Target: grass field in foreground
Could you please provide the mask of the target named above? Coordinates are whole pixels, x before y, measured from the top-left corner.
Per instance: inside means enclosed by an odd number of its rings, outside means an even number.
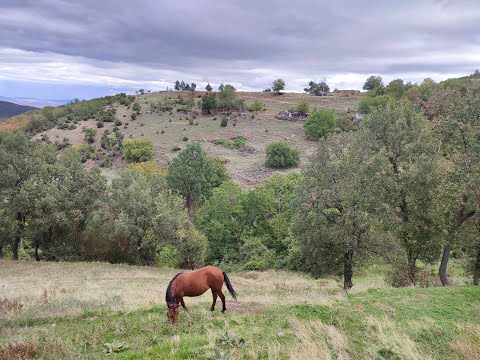
[[[164,303],[164,293],[167,282],[177,271],[172,270],[92,263],[44,263],[0,261],[0,301],[7,298],[10,304],[22,304],[21,308],[0,305],[0,359],[10,357],[13,353],[47,359],[85,359],[109,357],[126,359],[349,359],[480,359],[480,287],[464,286],[445,288],[413,288],[395,289],[386,287],[378,274],[357,279],[354,290],[346,295],[334,279],[313,279],[301,274],[277,271],[233,273],[229,275],[239,295],[239,302],[227,301],[228,312],[221,315],[219,303],[214,314],[208,310],[211,300],[209,293],[194,299],[186,299],[190,314],[181,313],[179,325],[174,327],[167,322]]]

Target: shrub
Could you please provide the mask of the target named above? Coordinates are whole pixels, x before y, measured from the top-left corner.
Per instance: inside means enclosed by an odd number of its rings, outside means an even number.
[[[89,144],[84,144],[79,148],[79,152],[81,157],[81,161],[84,162],[85,162],[89,159],[94,159],[97,157],[97,153],[96,149],[93,145]]]
[[[252,111],[256,112],[262,110],[263,106],[263,103],[257,100],[254,101],[254,102],[247,106],[248,111]]]
[[[316,139],[323,138],[327,138],[330,134],[334,132],[336,127],[336,116],[334,110],[319,109],[315,109],[308,117],[304,124],[304,128],[305,134],[308,138]]]
[[[132,107],[132,110],[137,114],[139,114],[141,110],[141,105],[137,102],[135,102]]]
[[[104,122],[102,121],[97,121],[96,125],[98,129],[99,128],[103,128],[104,126]]]
[[[85,128],[83,129],[84,135],[84,141],[88,143],[89,144],[91,144],[95,142],[96,130],[93,128]]]
[[[131,115],[131,119],[134,120],[136,119],[137,115],[137,113],[132,113]]]
[[[151,140],[130,140],[123,142],[123,152],[124,156],[127,161],[136,162],[142,162],[147,161],[151,159],[153,154],[153,144]]]
[[[301,102],[296,106],[295,110],[298,112],[305,114],[309,112],[309,105],[307,101],[305,100]]]
[[[289,146],[288,143],[279,141],[280,142],[273,142],[268,145],[266,149],[267,155],[266,165],[270,167],[281,168],[285,168],[294,166],[298,165],[299,161],[299,151]]]
[[[228,121],[227,117],[223,116],[225,117],[222,117],[221,124],[220,122],[221,127],[226,127],[228,125]]]
[[[206,113],[211,114],[212,110],[214,110],[216,107],[216,99],[215,94],[212,95],[204,96],[201,101],[201,108],[203,113]]]
[[[156,262],[159,267],[163,267],[176,268],[180,267],[180,263],[179,254],[178,250],[172,245],[168,244],[162,247],[161,247],[157,255]]]

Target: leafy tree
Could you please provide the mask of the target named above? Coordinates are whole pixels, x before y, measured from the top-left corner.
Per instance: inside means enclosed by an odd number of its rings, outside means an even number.
[[[363,90],[369,90],[367,91],[373,90],[377,88],[382,88],[384,87],[383,82],[383,80],[381,76],[375,76],[373,75],[368,78],[363,86]]]
[[[211,114],[214,109],[215,111],[216,105],[216,96],[214,92],[213,94],[202,97],[201,104],[202,112],[205,113]]]
[[[195,92],[196,86],[196,85],[193,81],[190,86],[190,89],[189,90],[193,92]]]
[[[305,169],[303,179],[298,189],[298,202],[292,230],[299,240],[302,254],[305,261],[304,267],[314,276],[339,273],[343,275],[344,289],[350,289],[353,285],[352,279],[354,267],[360,263],[358,256],[364,261],[371,251],[373,238],[369,234],[369,219],[364,204],[363,186],[368,185],[368,178],[359,175],[357,153],[351,149],[350,140],[345,136],[332,142],[321,141],[318,150]]]
[[[87,144],[91,144],[95,142],[96,132],[97,131],[93,128],[85,128],[83,129],[84,135],[84,140]]]
[[[180,83],[177,79],[175,82],[174,89],[178,91],[178,90],[182,89],[180,87]]]
[[[225,87],[223,83],[221,83],[218,89],[219,92],[223,92],[223,91]]]
[[[230,262],[238,260],[238,255],[241,246],[242,218],[242,209],[240,202],[242,195],[241,189],[237,185],[232,182],[225,182],[218,187],[212,190],[212,195],[202,206],[198,211],[196,217],[196,224],[201,231],[207,236],[208,244],[207,261],[212,262],[216,261],[223,262]]]
[[[271,92],[272,91],[271,88],[266,88],[268,89],[263,90],[263,92]]]
[[[394,98],[389,94],[377,96],[373,96],[366,94],[368,95],[363,96],[358,106],[358,112],[362,114],[367,114],[373,110],[373,109],[386,106],[388,104],[394,103]]]
[[[402,79],[397,79],[392,81],[386,86],[385,91],[388,94],[390,94],[397,99],[400,99],[404,94],[407,89]]]
[[[141,90],[140,88],[138,92],[142,95],[146,92],[145,91],[143,88]]]
[[[199,143],[194,143],[188,145],[172,162],[168,169],[167,181],[169,186],[183,196],[190,217],[193,217],[193,205],[200,204],[206,199],[210,197],[212,190],[226,180],[227,176],[223,165],[216,160],[208,157]]]
[[[234,109],[237,104],[237,102],[235,90],[232,86],[227,84],[217,95],[216,99],[217,103],[217,108],[224,109]]]
[[[127,161],[138,162],[144,162],[150,160],[152,157],[154,150],[152,141],[146,139],[144,140],[128,140],[123,143],[123,153]]]
[[[328,85],[324,81],[317,83],[313,82],[315,81],[310,81],[308,85],[309,85],[309,87],[304,89],[304,91],[308,93],[313,95],[320,96],[330,92],[330,89]]]
[[[440,248],[438,238],[441,227],[436,206],[440,181],[437,146],[425,119],[417,113],[409,102],[402,102],[373,110],[366,118],[358,133],[358,152],[362,152],[368,159],[364,170],[371,182],[370,187],[364,189],[369,192],[369,202],[376,204],[374,208],[387,230],[394,233],[405,253],[408,280],[411,284],[415,283],[416,266],[417,258],[430,263],[438,259]]]
[[[285,89],[285,81],[282,79],[278,79],[274,81],[273,80],[272,87],[272,91],[276,93],[276,94],[280,94],[281,91]]]
[[[139,114],[141,110],[141,105],[137,102],[133,104],[132,109],[136,114]]]
[[[184,81],[182,80],[180,84],[180,90],[186,90],[186,85]]]
[[[309,138],[315,139],[326,138],[335,131],[336,123],[336,116],[334,110],[318,109],[316,107],[308,117],[304,124],[305,135]]]
[[[1,137],[0,142],[0,195],[2,200],[0,204],[0,211],[4,217],[2,221],[4,229],[10,236],[7,241],[2,240],[2,247],[7,243],[11,247],[13,260],[19,260],[19,248],[21,241],[28,233],[28,225],[34,220],[34,215],[43,204],[51,210],[53,207],[51,199],[51,178],[54,171],[54,164],[56,160],[55,149],[50,145],[43,145],[30,141],[23,133],[14,133]]]
[[[211,92],[213,90],[212,86],[208,83],[205,88],[205,89],[207,92]]]
[[[279,141],[277,142],[273,142],[268,145],[266,149],[266,154],[267,156],[266,161],[266,165],[270,167],[279,168],[285,168],[292,167],[298,165],[299,161],[299,151],[291,147],[285,142]]]

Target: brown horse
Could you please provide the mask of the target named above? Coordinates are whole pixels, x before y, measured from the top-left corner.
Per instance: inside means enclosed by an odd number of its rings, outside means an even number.
[[[213,302],[210,310],[214,311],[217,298],[218,295],[222,301],[222,313],[226,310],[225,301],[225,297],[222,291],[224,280],[228,290],[233,298],[236,300],[236,293],[231,284],[227,274],[217,267],[211,266],[206,267],[190,272],[177,274],[170,282],[166,290],[167,316],[174,325],[177,322],[179,306],[179,302],[185,310],[187,310],[183,298],[184,296],[193,297],[201,295],[211,288],[213,298]]]

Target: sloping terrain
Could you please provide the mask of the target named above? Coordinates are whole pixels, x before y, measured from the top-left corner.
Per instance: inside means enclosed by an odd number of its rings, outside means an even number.
[[[29,106],[20,105],[13,103],[4,101],[0,101],[0,119],[8,118],[14,116],[21,114],[25,112],[33,110],[37,110],[37,108]]]

